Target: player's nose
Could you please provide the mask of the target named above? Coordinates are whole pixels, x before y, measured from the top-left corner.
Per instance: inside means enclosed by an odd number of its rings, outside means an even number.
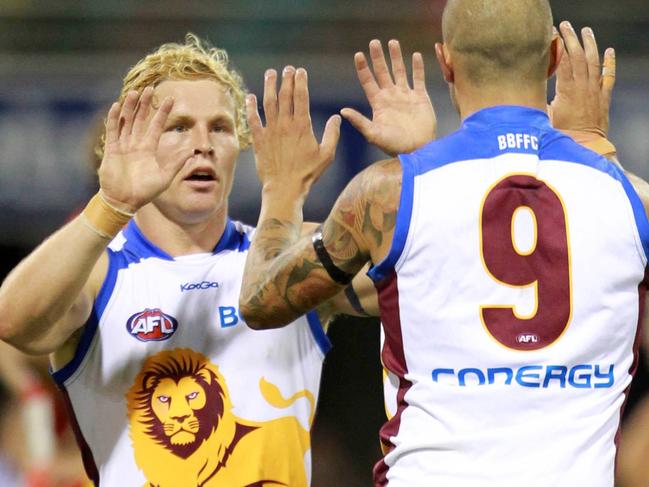
[[[194,155],[201,155],[201,154],[210,156],[214,155],[214,149],[212,145],[208,144],[202,144],[200,145],[195,147],[193,151]]]
[[[209,137],[208,131],[198,128],[194,133],[193,141],[194,147],[193,152],[195,156],[200,155],[210,156],[214,155],[214,148],[211,143]]]

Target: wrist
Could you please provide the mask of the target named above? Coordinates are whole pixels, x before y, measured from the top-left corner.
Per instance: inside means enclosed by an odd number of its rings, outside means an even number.
[[[100,190],[89,202],[81,214],[84,224],[100,237],[107,239],[111,239],[133,218],[134,213],[122,210],[109,203]]]
[[[265,186],[262,192],[262,199],[260,213],[260,221],[268,219],[276,219],[301,224],[303,217],[303,207],[306,195],[299,192],[293,192],[289,187],[282,191],[282,188],[270,188]]]
[[[616,154],[616,148],[614,144],[609,141],[607,137],[599,133],[586,131],[568,130],[562,130],[562,132],[570,137],[579,144],[603,156],[611,156]]]
[[[138,209],[140,207],[131,204],[127,204],[115,199],[110,196],[101,188],[98,193],[105,203],[118,213],[132,217]]]
[[[274,183],[265,183],[262,187],[262,199],[266,201],[290,203],[293,204],[303,205],[310,190],[310,185],[303,187],[296,187],[292,185],[284,183]]]

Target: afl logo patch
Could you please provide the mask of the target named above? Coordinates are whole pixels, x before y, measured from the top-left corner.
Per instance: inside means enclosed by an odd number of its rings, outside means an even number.
[[[177,320],[173,317],[164,313],[158,308],[152,309],[148,309],[134,314],[128,319],[126,326],[128,332],[137,339],[144,342],[151,341],[161,341],[166,340],[174,334],[178,326]]]
[[[517,335],[516,340],[519,343],[538,343],[539,341],[539,336],[535,334],[531,333],[525,333]]]

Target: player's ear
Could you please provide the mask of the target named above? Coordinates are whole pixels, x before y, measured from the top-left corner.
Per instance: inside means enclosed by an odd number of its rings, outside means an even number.
[[[445,80],[448,83],[454,83],[454,72],[450,52],[444,43],[435,43],[435,49],[437,60]]]
[[[555,73],[558,68],[564,53],[564,47],[563,42],[557,31],[552,39],[550,47],[550,52],[548,64],[548,71],[547,75],[550,79]]]

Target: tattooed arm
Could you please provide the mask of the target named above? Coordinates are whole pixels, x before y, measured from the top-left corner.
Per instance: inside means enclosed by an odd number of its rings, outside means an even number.
[[[342,290],[343,286],[332,279],[316,255],[310,236],[300,237],[302,225],[302,207],[311,187],[332,160],[339,135],[340,117],[334,116],[326,123],[321,145],[315,138],[310,121],[307,71],[288,66],[284,69],[280,90],[276,93],[276,74],[273,69],[266,72],[264,87],[264,106],[266,125],[262,125],[254,95],[246,98],[247,116],[252,135],[257,170],[262,186],[262,204],[258,226],[246,261],[240,298],[241,312],[247,323],[254,328],[282,326],[321,304]],[[353,276],[370,260],[377,261],[390,246],[401,182],[401,167],[397,159],[374,164],[354,178],[338,199],[322,230],[324,246],[336,266]]]
[[[324,303],[318,306],[316,309],[325,332],[338,315],[348,315],[362,317],[379,317],[378,297],[376,289],[373,282],[366,273],[369,271],[370,266],[366,265],[343,290]],[[301,228],[300,237],[308,236],[311,237],[321,224],[313,222],[304,222]]]
[[[378,295],[374,284],[367,274],[370,266],[366,265],[353,279],[351,283],[342,289],[344,290],[331,298],[327,303],[327,307],[329,308],[332,315],[347,315],[361,317],[379,317]]]
[[[345,287],[331,278],[316,255],[310,236],[300,237],[296,229],[301,222],[296,216],[301,214],[301,201],[285,196],[286,191],[264,190],[259,225],[248,255],[240,298],[241,313],[249,326],[259,329],[284,325],[339,293]],[[401,186],[401,167],[397,158],[374,164],[355,177],[341,194],[323,226],[323,242],[334,264],[345,272],[354,275],[369,261],[377,262],[383,259],[389,250],[394,229]]]

